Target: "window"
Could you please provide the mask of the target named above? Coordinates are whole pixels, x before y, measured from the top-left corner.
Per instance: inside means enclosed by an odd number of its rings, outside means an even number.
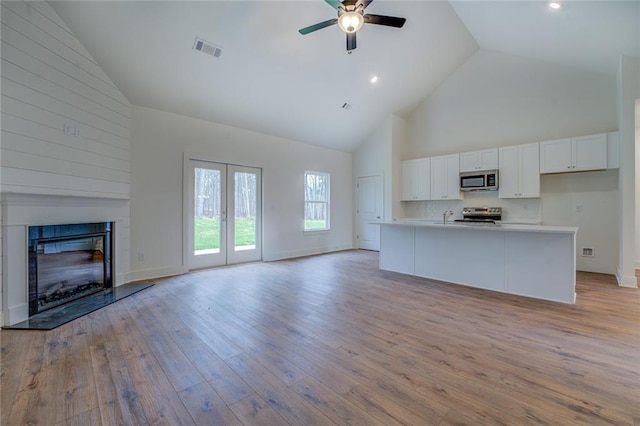
[[[306,171],[304,177],[304,195],[305,199],[304,226],[304,231],[325,230],[330,229],[329,215],[330,185],[330,175],[327,173],[313,172]]]

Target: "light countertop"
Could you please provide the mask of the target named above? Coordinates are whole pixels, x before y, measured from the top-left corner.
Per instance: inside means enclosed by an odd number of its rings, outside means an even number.
[[[541,225],[537,224],[507,223],[490,224],[474,223],[467,223],[447,221],[446,225],[439,221],[420,219],[403,218],[388,222],[382,222],[381,225],[408,226],[428,228],[439,228],[490,231],[494,232],[499,231],[513,232],[566,233],[571,233],[575,234],[578,230],[578,227],[564,226]]]

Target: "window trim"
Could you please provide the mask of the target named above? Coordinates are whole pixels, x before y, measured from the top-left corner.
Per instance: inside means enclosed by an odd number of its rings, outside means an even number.
[[[331,188],[331,176],[329,172],[320,172],[305,170],[303,177],[303,233],[325,233],[331,230],[330,212]],[[326,205],[326,227],[321,228],[306,229],[306,219],[307,203],[317,203]],[[311,200],[307,200],[307,175],[317,175],[322,176],[327,180],[326,199],[325,201]]]

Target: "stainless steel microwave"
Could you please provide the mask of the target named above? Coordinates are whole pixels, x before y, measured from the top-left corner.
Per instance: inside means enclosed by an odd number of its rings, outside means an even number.
[[[475,191],[498,190],[498,170],[488,170],[486,171],[477,171],[460,173],[460,191]]]

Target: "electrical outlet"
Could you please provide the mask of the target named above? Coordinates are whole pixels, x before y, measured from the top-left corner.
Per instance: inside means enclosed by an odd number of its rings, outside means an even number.
[[[582,247],[582,252],[581,256],[584,257],[595,257],[595,253],[593,248],[589,247]]]
[[[582,212],[582,205],[579,204],[575,206],[575,211],[578,212]]]
[[[144,252],[139,251],[138,254],[138,261],[143,261],[145,260],[145,256]]]

